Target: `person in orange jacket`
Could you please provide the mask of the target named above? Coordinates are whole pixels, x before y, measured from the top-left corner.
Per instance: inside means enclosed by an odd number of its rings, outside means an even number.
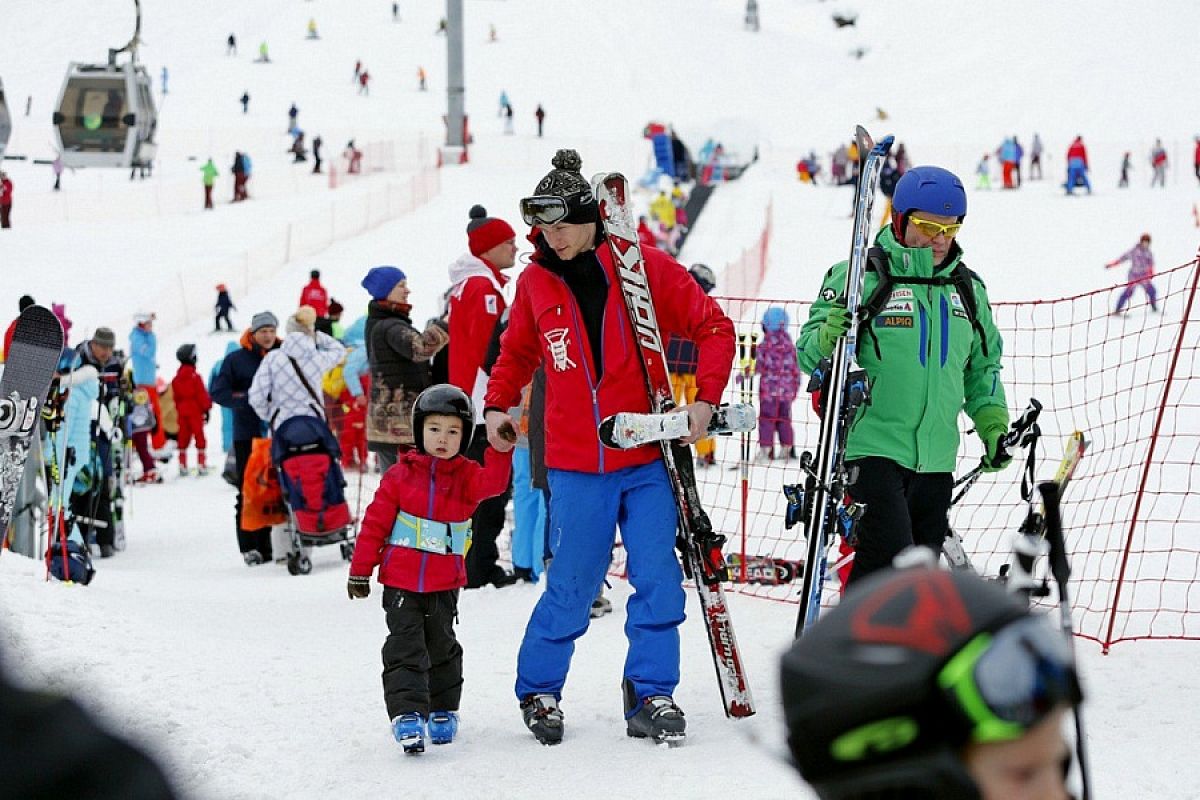
[[[208,419],[212,403],[203,380],[196,370],[197,354],[195,344],[184,344],[179,347],[176,353],[180,366],[171,383],[178,421],[178,431],[177,438],[180,475],[188,475],[187,451],[194,437],[197,451],[197,476],[207,475],[206,452],[206,442],[204,426]]]

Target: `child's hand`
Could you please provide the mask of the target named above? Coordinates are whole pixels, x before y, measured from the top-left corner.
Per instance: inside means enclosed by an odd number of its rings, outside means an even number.
[[[349,600],[367,598],[370,593],[370,576],[350,576],[347,583],[347,589]]]

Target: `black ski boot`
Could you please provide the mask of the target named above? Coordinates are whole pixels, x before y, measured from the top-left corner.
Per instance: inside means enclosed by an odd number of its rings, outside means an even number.
[[[562,741],[564,730],[563,714],[553,694],[534,694],[526,697],[520,704],[525,724],[539,742],[545,745],[557,745]]]
[[[657,743],[666,743],[671,746],[681,744],[686,736],[686,722],[683,711],[678,707],[670,696],[658,695],[647,697],[639,702],[631,682],[627,678],[623,683],[624,705],[628,736],[638,738],[651,738]]]

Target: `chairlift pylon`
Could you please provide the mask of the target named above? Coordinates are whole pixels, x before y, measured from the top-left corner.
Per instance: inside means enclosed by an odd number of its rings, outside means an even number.
[[[153,97],[151,80],[145,68],[137,62],[137,49],[140,42],[140,0],[134,0],[137,15],[134,36],[123,48],[109,50],[107,64],[73,62],[69,65],[53,116],[58,146],[65,167],[148,167],[154,159],[157,147],[154,138],[157,122],[157,111]],[[131,58],[123,64],[117,64],[117,55],[127,51]]]

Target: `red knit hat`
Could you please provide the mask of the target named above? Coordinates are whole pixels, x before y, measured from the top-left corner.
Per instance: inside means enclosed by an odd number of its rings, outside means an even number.
[[[472,255],[478,257],[500,244],[515,238],[515,231],[508,223],[501,219],[488,217],[485,207],[476,204],[469,212],[471,220],[467,227],[469,249]]]

